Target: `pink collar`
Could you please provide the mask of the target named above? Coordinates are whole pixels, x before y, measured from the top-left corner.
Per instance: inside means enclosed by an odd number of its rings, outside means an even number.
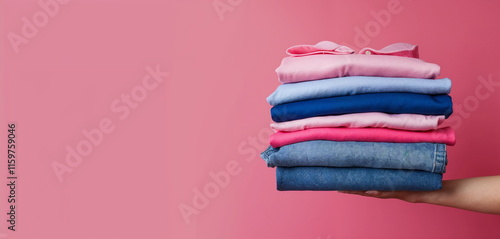
[[[354,50],[346,46],[343,46],[333,42],[327,41],[322,41],[314,45],[299,45],[293,46],[287,49],[286,52],[288,55],[297,57],[318,54],[329,54],[338,55],[355,54]],[[383,48],[379,50],[367,47],[360,50],[358,54],[377,55],[382,55],[401,56],[406,57],[419,58],[418,47],[419,46],[406,43],[394,43]]]

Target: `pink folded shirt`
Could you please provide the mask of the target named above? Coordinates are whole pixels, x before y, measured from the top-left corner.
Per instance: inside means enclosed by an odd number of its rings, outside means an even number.
[[[286,52],[288,55],[297,57],[318,54],[329,54],[338,55],[353,54],[356,52],[354,50],[346,46],[343,46],[333,42],[329,41],[322,41],[314,45],[299,45],[293,46],[287,49]],[[418,46],[416,45],[405,43],[394,43],[383,48],[379,50],[367,47],[360,50],[359,54],[378,55],[385,55],[400,56],[418,58],[419,56],[418,50]]]
[[[290,132],[277,132],[270,136],[270,145],[275,148],[291,144],[305,141],[318,140],[347,141],[378,142],[409,143],[420,143],[424,142],[433,143],[443,143],[449,145],[455,145],[455,133],[451,127],[446,127],[435,130],[427,131],[409,131],[380,128],[316,128]]]
[[[350,76],[369,76],[392,77],[420,78],[429,79],[433,79],[438,76],[440,72],[440,68],[437,64],[429,63],[416,58],[385,55],[352,54],[344,55],[322,54],[320,55],[312,55],[297,57],[285,57],[276,71],[279,81],[283,83],[289,83],[339,77]]]
[[[275,131],[283,131],[288,132],[314,128],[338,127],[357,128],[373,127],[398,129],[402,130],[423,131],[436,129],[446,118],[442,115],[431,115],[409,114],[389,114],[377,112],[370,112],[368,113],[360,113],[337,115],[314,117],[271,124],[271,128]]]
[[[293,56],[304,56],[318,54],[332,54],[337,55],[352,54],[356,52],[347,46],[343,46],[333,42],[327,41],[323,41],[313,45],[298,45],[290,47],[286,51],[288,55]]]
[[[418,47],[417,45],[414,45],[406,43],[396,43],[387,46],[379,50],[367,47],[360,50],[359,54],[378,55],[384,55],[399,56],[406,57],[419,58]]]

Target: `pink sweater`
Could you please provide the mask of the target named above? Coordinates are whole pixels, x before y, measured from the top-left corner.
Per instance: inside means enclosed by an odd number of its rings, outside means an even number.
[[[427,131],[410,131],[381,128],[314,128],[291,132],[277,132],[270,136],[270,145],[276,148],[291,144],[305,141],[318,140],[345,141],[381,142],[406,143],[417,143],[421,142],[438,143],[443,143],[449,145],[455,145],[455,135],[454,130],[450,127],[446,127],[435,130]]]

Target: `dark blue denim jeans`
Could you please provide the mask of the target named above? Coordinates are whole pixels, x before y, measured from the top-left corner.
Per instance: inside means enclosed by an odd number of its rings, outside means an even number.
[[[380,169],[370,168],[346,168],[324,167],[277,167],[276,171],[277,189],[281,191],[295,190],[318,191],[353,190],[407,191],[429,191],[441,189],[442,185],[442,174],[423,171],[413,170]]]
[[[319,140],[315,140],[296,143],[277,148],[270,147],[261,153],[261,157],[266,161],[269,167],[279,166],[284,167],[307,166],[344,167],[360,167],[375,168],[398,169],[421,170],[438,173],[444,173],[447,164],[446,153],[446,145],[435,143],[396,143],[374,142],[335,141]]]

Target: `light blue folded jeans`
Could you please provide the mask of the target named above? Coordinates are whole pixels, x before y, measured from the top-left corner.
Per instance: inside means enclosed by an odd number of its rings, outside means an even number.
[[[374,142],[334,141],[320,140],[313,140],[288,145],[278,148],[268,147],[261,155],[269,167],[323,166],[328,167],[359,167],[374,168],[397,169],[420,170],[437,173],[442,173],[446,172],[447,157],[445,144],[431,143],[396,143]]]
[[[412,170],[379,169],[371,168],[346,168],[324,167],[277,167],[276,171],[277,189],[281,191],[297,190],[300,191],[324,191],[347,190],[358,190],[403,191],[431,191],[441,189],[442,185],[442,174],[423,171]]]

